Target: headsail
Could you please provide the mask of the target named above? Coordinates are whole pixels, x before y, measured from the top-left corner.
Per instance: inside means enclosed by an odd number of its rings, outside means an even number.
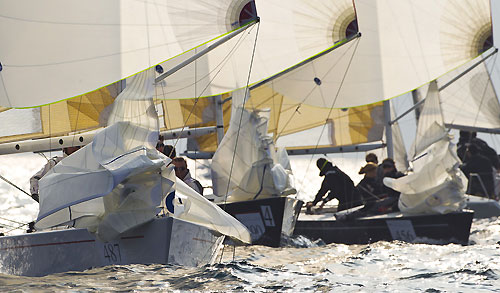
[[[164,196],[173,192],[176,180],[173,174],[173,167],[165,168],[170,159],[159,153],[155,148],[157,142],[159,125],[155,107],[152,99],[154,88],[154,70],[149,70],[135,76],[116,100],[108,121],[109,125],[95,136],[93,142],[60,162],[40,181],[40,210],[36,226],[42,228],[63,225],[86,228],[105,241],[113,239],[125,231],[151,220],[160,212]],[[199,195],[184,193],[189,198],[185,201],[192,204],[191,211],[185,208],[184,217],[189,220],[192,213],[201,210],[210,211],[196,216],[197,223],[245,242],[251,241],[248,232],[239,222]]]
[[[284,150],[275,150],[272,137],[267,135],[268,118],[269,111],[250,111],[243,108],[246,90],[242,89],[233,94],[232,116],[229,128],[214,156],[211,165],[214,194],[220,196],[228,196],[228,202],[254,199],[258,196],[262,198],[273,196],[281,196],[291,194],[296,192],[293,186],[293,179],[287,155]]]

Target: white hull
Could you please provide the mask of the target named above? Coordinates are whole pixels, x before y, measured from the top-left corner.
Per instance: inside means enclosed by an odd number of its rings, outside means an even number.
[[[203,227],[172,218],[160,218],[125,233],[116,241],[105,243],[98,240],[85,229],[69,229],[10,236],[0,237],[0,272],[8,274],[31,276],[39,276],[68,271],[80,271],[96,267],[119,264],[174,264],[192,266],[199,266],[213,262],[222,245],[223,236],[216,236],[209,230]]]
[[[493,199],[490,199],[482,197],[470,195],[466,195],[467,199],[467,203],[466,208],[474,211],[474,217],[479,219],[484,218],[496,217],[500,216],[500,205],[498,201]]]

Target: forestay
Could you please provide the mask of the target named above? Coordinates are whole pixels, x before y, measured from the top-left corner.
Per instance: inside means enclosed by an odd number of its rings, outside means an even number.
[[[166,165],[170,160],[155,149],[158,137],[158,119],[152,98],[154,89],[154,72],[149,70],[133,77],[128,85],[116,100],[108,122],[109,126],[105,128],[95,136],[93,142],[60,162],[40,181],[40,209],[36,227],[41,228],[65,225],[88,229],[104,241],[114,239],[120,234],[153,218],[160,212],[164,196],[174,191],[175,177],[172,166],[167,169]],[[198,219],[196,223],[245,242],[251,241],[248,232],[239,222],[199,195],[185,192],[186,202],[191,202],[191,209],[186,208],[183,212],[177,212],[176,217],[186,213],[188,221],[190,214],[205,209],[206,213],[190,216]]]

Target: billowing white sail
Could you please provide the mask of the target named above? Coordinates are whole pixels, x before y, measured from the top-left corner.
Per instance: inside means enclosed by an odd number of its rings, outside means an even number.
[[[213,157],[211,166],[214,194],[218,196],[228,196],[224,199],[229,202],[246,200],[291,194],[296,192],[292,185],[292,174],[285,150],[281,150],[276,153],[272,137],[267,135],[267,125],[269,117],[261,111],[252,112],[243,108],[243,101],[246,90],[240,90],[233,93],[233,109],[229,128]]]
[[[211,1],[193,0],[173,1],[151,0],[146,1],[126,0],[101,0],[75,1],[53,0],[44,1],[26,0],[15,1],[1,0],[0,5],[0,92],[0,105],[8,107],[37,106],[84,94],[130,76],[162,62],[239,27],[238,16],[246,1],[242,0],[225,0]]]
[[[151,220],[160,212],[164,196],[174,191],[175,178],[173,167],[167,168],[166,164],[171,160],[154,149],[158,139],[158,119],[152,98],[154,89],[154,72],[150,70],[133,77],[129,84],[116,100],[108,121],[109,125],[96,135],[92,143],[64,159],[40,180],[40,210],[36,225],[40,229],[64,224],[88,229],[104,241],[113,239],[125,231]],[[196,223],[245,242],[250,242],[250,237],[246,228],[236,220],[208,201],[195,193],[183,192],[192,206],[191,211],[184,210],[184,219],[194,218]],[[205,210],[203,214],[190,215]]]
[[[459,168],[460,161],[456,154],[456,147],[451,141],[449,137],[444,138],[428,147],[424,152],[421,157],[413,162],[413,171],[406,176],[396,179],[384,177],[384,184],[393,189],[401,192],[398,206],[402,213],[407,214],[427,214],[440,213],[442,214],[460,210],[465,206],[465,191],[467,184],[467,179]]]
[[[421,86],[472,59],[477,56],[485,38],[491,30],[489,0],[420,0],[410,1],[388,0],[384,1],[356,0],[355,5],[356,17],[361,37],[341,46],[309,63],[274,80],[272,89],[297,102],[321,107],[340,108],[369,104],[399,95]],[[277,0],[257,0],[256,4],[261,23],[253,27],[249,33],[234,39],[212,53],[200,59],[198,63],[167,79],[166,84],[157,94],[158,98],[180,98],[216,95],[247,84],[247,79],[251,85],[284,70],[333,46],[335,41],[343,40],[347,34],[335,34],[339,27],[337,23],[348,23],[354,20],[353,7],[348,5],[352,1],[313,1],[299,0],[287,1],[287,5]],[[250,61],[253,55],[254,61],[250,68]],[[254,41],[257,36],[254,53]]]

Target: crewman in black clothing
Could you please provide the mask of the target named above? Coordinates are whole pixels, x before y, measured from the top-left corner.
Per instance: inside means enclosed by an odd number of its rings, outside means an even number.
[[[381,165],[383,170],[383,177],[396,178],[394,179],[399,178],[405,176],[404,174],[396,169],[395,163],[393,159],[391,158],[387,158],[385,159],[384,159]],[[383,188],[383,193],[387,194],[387,196],[391,197],[395,197],[399,198],[400,192],[394,190],[382,184]]]
[[[479,149],[475,144],[466,144],[466,151],[464,155],[464,163],[459,167],[469,179],[467,190],[467,193],[470,194],[488,197],[494,197],[493,168],[491,161],[485,156],[481,154]],[[477,174],[479,177],[472,175],[470,174]]]
[[[359,174],[365,174],[364,178],[360,181],[356,187],[363,200],[364,204],[380,199],[387,196],[383,194],[383,190],[382,186],[378,180],[377,182],[377,164],[372,162],[368,162],[365,166],[360,169]]]
[[[306,203],[307,211],[311,213],[311,208],[316,205],[320,201],[322,201],[320,208],[326,203],[334,198],[337,198],[339,202],[338,209],[339,211],[357,206],[362,204],[361,199],[355,187],[353,182],[348,175],[341,171],[337,166],[333,166],[330,162],[323,158],[317,160],[317,166],[320,170],[320,176],[325,176],[320,189],[316,195],[314,201]],[[323,197],[328,191],[329,193],[324,199]]]
[[[481,139],[476,137],[478,133],[474,132],[465,131],[461,130],[459,133],[460,135],[459,140],[457,144],[457,154],[464,163],[466,160],[465,155],[469,144],[475,145],[477,149],[479,154],[489,159],[494,168],[498,171],[500,171],[500,161],[497,154],[495,150],[488,145],[485,141]]]

